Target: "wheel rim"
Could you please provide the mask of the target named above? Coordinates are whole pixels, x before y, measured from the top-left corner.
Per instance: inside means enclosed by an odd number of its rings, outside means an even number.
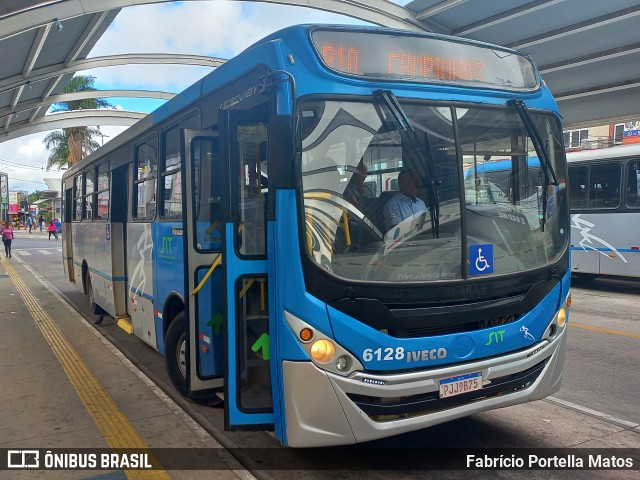
[[[182,376],[186,379],[186,346],[185,335],[183,334],[180,338],[177,345],[176,350],[176,357],[177,365]]]

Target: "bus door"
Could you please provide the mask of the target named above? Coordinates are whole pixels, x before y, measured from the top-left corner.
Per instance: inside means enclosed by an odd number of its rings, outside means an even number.
[[[184,130],[184,184],[183,209],[185,221],[183,232],[175,232],[184,236],[185,296],[187,319],[188,352],[187,361],[187,392],[192,397],[202,391],[222,391],[224,384],[224,319],[226,315],[224,308],[222,263],[223,259],[222,243],[224,196],[222,188],[227,169],[221,166],[218,144],[218,137],[211,131]]]
[[[189,292],[190,359],[197,358],[198,368],[189,370],[191,390],[224,386],[226,428],[246,428],[274,423],[270,380],[269,291],[267,282],[266,225],[267,166],[266,161],[267,122],[253,114],[224,111],[222,120],[220,153],[217,148],[217,138],[203,136],[202,132],[187,132],[185,138],[187,172],[185,178],[191,190],[192,202],[187,202],[186,240],[190,245],[187,252]],[[204,365],[203,347],[211,349],[208,353],[210,365]],[[211,155],[201,146],[208,142],[212,151]],[[208,345],[203,345],[203,337],[211,339]],[[211,162],[204,160],[209,155]]]
[[[66,188],[66,183],[63,189],[64,195],[64,204],[62,224],[63,224],[62,234],[63,256],[64,259],[63,264],[64,270],[70,282],[75,283],[74,267],[73,262],[73,246],[72,223],[73,203],[73,188]],[[36,219],[34,215],[34,229]],[[73,184],[73,179],[68,180]]]
[[[267,158],[268,110],[255,107],[244,111],[222,111],[222,136],[225,140],[222,144],[223,155],[230,166],[229,186],[230,208],[230,217],[225,227],[225,276],[228,322],[226,347],[228,363],[225,394],[227,401],[225,423],[228,428],[274,424],[270,367],[271,361],[269,322],[269,306],[273,304],[273,290],[268,287],[266,210],[268,190]]]

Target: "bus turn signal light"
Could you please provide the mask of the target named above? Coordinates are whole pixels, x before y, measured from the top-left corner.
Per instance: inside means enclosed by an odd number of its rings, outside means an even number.
[[[326,339],[320,339],[313,343],[311,350],[311,354],[314,360],[319,362],[324,363],[330,362],[333,358],[335,354],[335,348],[334,344],[330,341]]]
[[[309,328],[304,328],[300,330],[299,334],[299,338],[304,342],[309,342],[313,337],[313,331]]]

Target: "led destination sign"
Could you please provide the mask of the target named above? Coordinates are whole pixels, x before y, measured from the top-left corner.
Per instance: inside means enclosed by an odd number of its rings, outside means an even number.
[[[337,72],[352,75],[379,79],[408,80],[428,83],[432,82],[510,90],[535,90],[540,86],[534,65],[529,58],[516,52],[439,38],[371,32],[349,32],[316,30],[312,32],[313,44],[328,68]]]

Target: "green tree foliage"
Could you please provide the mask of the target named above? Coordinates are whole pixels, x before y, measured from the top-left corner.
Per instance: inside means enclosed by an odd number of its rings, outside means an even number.
[[[47,164],[47,170],[55,167],[59,169],[65,165],[72,166],[98,148],[99,144],[94,138],[101,135],[100,129],[89,127],[72,127],[52,132],[45,137],[43,141],[46,149],[50,151]],[[71,111],[87,109],[109,108],[113,106],[106,100],[99,98],[82,98],[75,100],[54,104],[52,108],[53,112]],[[97,90],[93,87],[95,80],[95,76],[77,75],[64,87],[64,93],[75,93],[93,91]]]

